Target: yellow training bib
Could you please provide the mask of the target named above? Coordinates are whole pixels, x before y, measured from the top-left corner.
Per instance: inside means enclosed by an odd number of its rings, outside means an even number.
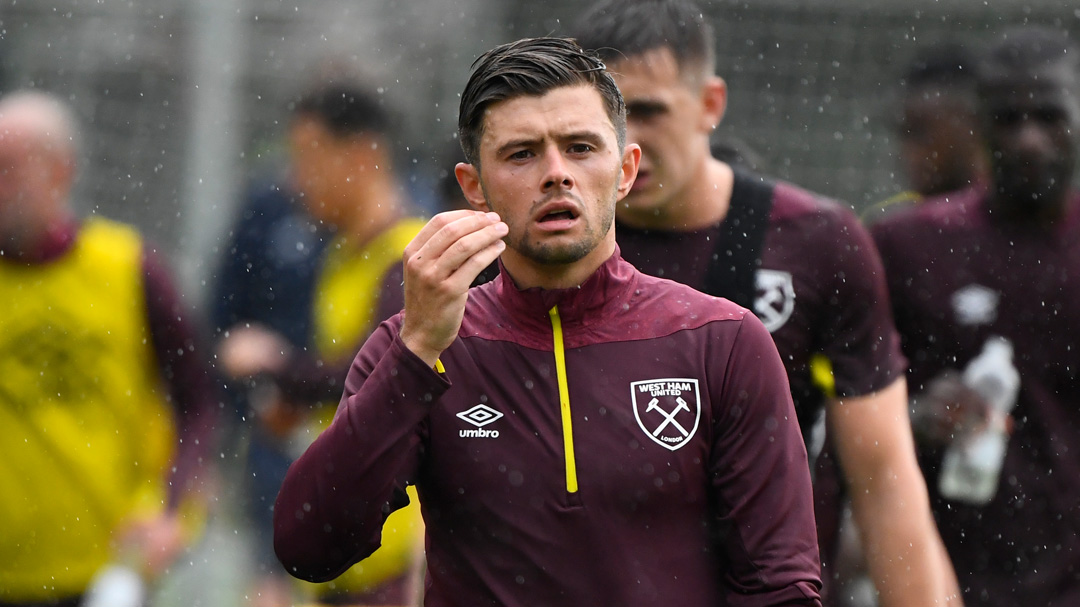
[[[118,524],[138,511],[161,511],[164,500],[163,472],[172,454],[174,427],[172,412],[158,395],[158,371],[146,321],[141,240],[133,228],[93,218],[83,226],[71,251],[49,263],[25,265],[0,259],[0,496],[0,602],[29,602],[81,594],[97,569],[109,560],[111,535]]]

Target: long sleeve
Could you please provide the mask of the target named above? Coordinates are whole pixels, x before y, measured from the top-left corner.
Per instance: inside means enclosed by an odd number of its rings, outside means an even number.
[[[410,352],[397,336],[398,322],[383,322],[361,349],[346,379],[345,392],[334,421],[289,469],[274,509],[274,545],[278,557],[292,575],[311,581],[331,580],[354,563],[372,553],[379,545],[381,526],[390,513],[408,503],[404,487],[414,480],[422,455],[422,427],[432,404],[449,387],[449,383]]]
[[[170,505],[175,506],[183,494],[197,487],[203,469],[210,464],[222,393],[216,386],[205,335],[200,333],[200,325],[190,307],[185,305],[165,265],[150,249],[145,249],[143,263],[144,285],[149,329],[163,380],[168,389],[169,399],[176,413],[177,421],[178,448],[170,480],[169,499]]]
[[[746,315],[724,376],[730,380],[722,387],[724,410],[716,422],[714,445],[710,461],[720,537],[718,541],[730,564],[728,581],[730,605],[819,605],[820,570],[807,455],[793,406],[784,368],[765,328],[751,315]]]

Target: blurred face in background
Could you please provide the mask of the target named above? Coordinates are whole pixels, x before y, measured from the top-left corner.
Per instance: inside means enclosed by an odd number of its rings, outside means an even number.
[[[627,141],[641,145],[642,157],[636,180],[629,194],[618,206],[618,215],[634,224],[633,218],[640,217],[646,220],[652,214],[662,213],[686,199],[684,194],[709,157],[708,137],[723,115],[726,92],[720,79],[705,73],[689,75],[683,72],[673,52],[664,46],[616,62],[609,68],[624,97],[627,107]]]
[[[66,146],[59,146],[26,111],[0,114],[0,238],[7,242],[27,236],[32,236],[45,229],[64,209],[73,174],[73,152]]]
[[[1016,215],[1058,215],[1065,203],[1075,167],[1080,126],[1080,100],[1077,95],[1077,77],[1069,65],[1064,63],[1023,74],[1014,74],[984,91],[982,108],[993,179],[998,201]]]
[[[925,197],[963,188],[982,179],[984,172],[984,149],[978,133],[978,124],[972,103],[961,94],[944,87],[926,86],[910,91],[903,100],[898,135],[900,143],[900,160],[902,168],[911,188]]]
[[[356,203],[354,196],[365,176],[372,154],[378,146],[375,140],[360,134],[349,136],[337,136],[316,118],[301,115],[294,118],[289,134],[289,144],[293,180],[309,213],[318,220],[333,225],[338,225],[348,217]]]

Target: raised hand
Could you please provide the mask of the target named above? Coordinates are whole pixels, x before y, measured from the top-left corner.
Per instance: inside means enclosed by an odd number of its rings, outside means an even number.
[[[925,391],[915,396],[912,401],[911,417],[913,429],[917,438],[928,447],[941,447],[949,444],[958,437],[977,431],[990,422],[992,409],[982,396],[964,383],[960,372],[950,370],[942,373],[929,382]],[[1005,419],[1006,428],[1011,427],[1011,419]]]
[[[227,336],[219,343],[217,355],[219,366],[226,376],[233,378],[251,377],[265,372],[276,373],[281,371],[287,364],[292,347],[282,335],[264,326],[256,324],[247,326],[237,325],[228,329]]]
[[[456,210],[438,214],[432,218],[406,248],[404,254],[405,308],[401,339],[410,350],[433,367],[439,356],[455,339],[462,321],[469,287],[476,276],[497,258],[506,247],[502,239],[509,229],[496,213],[467,210]]]

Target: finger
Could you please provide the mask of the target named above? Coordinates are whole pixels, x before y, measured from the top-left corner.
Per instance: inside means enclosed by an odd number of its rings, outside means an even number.
[[[506,247],[505,242],[499,239],[477,252],[461,263],[448,279],[453,282],[456,288],[461,288],[462,284],[466,289],[473,283],[478,275],[499,257]]]
[[[411,258],[419,262],[426,260],[433,263],[441,259],[448,249],[469,235],[494,225],[501,223],[497,214],[491,213],[470,212],[470,214],[453,219],[444,225],[427,239]],[[463,255],[462,245],[457,245],[458,249],[453,255],[454,261],[458,262],[469,255]],[[449,266],[443,266],[444,270],[457,268],[452,261]],[[466,242],[473,243],[474,239]],[[439,277],[447,275],[442,273]]]
[[[494,224],[486,226],[480,230],[468,233],[451,243],[436,261],[438,275],[449,276],[457,272],[459,268],[478,253],[486,249],[506,236],[508,229],[505,223],[499,222]]]
[[[460,209],[437,214],[428,221],[406,247],[404,253],[404,258],[407,259],[417,254],[431,239],[448,225],[464,218],[479,216],[484,216],[483,212],[464,209]]]

